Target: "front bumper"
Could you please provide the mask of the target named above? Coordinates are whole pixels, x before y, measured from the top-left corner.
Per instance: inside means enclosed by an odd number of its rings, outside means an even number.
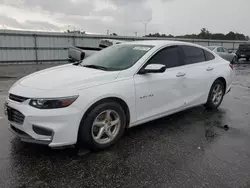
[[[25,142],[38,144],[43,145],[49,145],[51,143],[51,139],[37,140],[33,138],[29,135],[22,131],[18,129],[14,126],[11,123],[9,129],[14,135],[15,135],[21,139],[21,141]]]
[[[24,119],[22,123],[15,121],[9,120],[10,127],[8,128],[23,141],[33,143],[47,145],[50,147],[60,147],[74,144],[77,142],[78,130],[82,115],[82,113],[76,107],[72,105],[68,107],[59,109],[55,109],[45,110],[37,109],[29,105],[29,100],[25,101],[21,103],[17,102],[7,99],[7,106],[12,109],[19,111],[20,113],[24,115]]]

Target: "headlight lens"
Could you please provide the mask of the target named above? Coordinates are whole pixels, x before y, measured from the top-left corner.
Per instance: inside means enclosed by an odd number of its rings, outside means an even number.
[[[78,97],[79,96],[73,96],[71,97],[60,98],[44,99],[31,99],[29,105],[39,109],[51,109],[62,108],[70,106]]]

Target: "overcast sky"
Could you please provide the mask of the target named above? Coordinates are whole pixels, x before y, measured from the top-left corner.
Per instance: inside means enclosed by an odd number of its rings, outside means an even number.
[[[114,32],[120,35],[135,35],[135,31],[140,35],[144,35],[144,23],[150,20],[147,29],[147,33],[156,33],[156,32],[175,35],[191,33],[199,33],[200,29],[204,27],[214,34],[214,32],[227,33],[230,31],[239,32],[250,36],[250,0],[0,0],[0,29],[18,29],[33,30],[62,31],[75,28],[92,33],[106,34],[108,29],[112,33]]]

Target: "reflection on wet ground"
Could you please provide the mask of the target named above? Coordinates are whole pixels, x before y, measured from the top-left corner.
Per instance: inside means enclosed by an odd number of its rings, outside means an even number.
[[[76,150],[72,148],[61,150],[53,150],[46,147],[22,143],[9,132],[6,119],[0,119],[0,187],[235,187],[250,187],[250,150],[248,144],[250,140],[250,65],[235,65],[236,79],[233,89],[226,97],[221,107],[215,111],[207,111],[202,106],[191,109],[127,130],[125,134],[118,144],[108,150],[97,153],[87,152],[79,156]],[[4,106],[5,90],[0,96],[0,106]],[[3,117],[3,110],[0,108],[0,117]],[[225,129],[224,125],[228,125],[229,129]]]

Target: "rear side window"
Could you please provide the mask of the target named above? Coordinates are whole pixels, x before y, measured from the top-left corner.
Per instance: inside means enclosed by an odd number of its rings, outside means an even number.
[[[203,49],[197,47],[189,46],[182,46],[183,52],[185,56],[184,59],[184,63],[187,64],[191,64],[198,63],[206,61],[205,55],[203,51]]]
[[[206,50],[204,50],[204,54],[205,54],[206,61],[209,61],[215,59],[215,56],[211,53]]]
[[[167,68],[171,68],[175,67],[180,66],[179,51],[177,46],[171,46],[173,47],[168,47],[164,49],[161,50],[150,59],[147,64],[161,64],[166,65]]]

